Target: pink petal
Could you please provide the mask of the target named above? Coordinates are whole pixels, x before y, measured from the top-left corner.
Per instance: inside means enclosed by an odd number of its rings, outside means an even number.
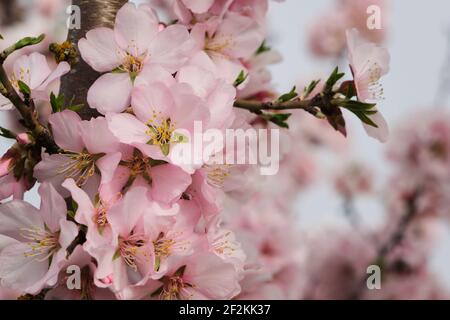
[[[207,12],[210,8],[214,2],[214,0],[204,0],[200,1],[196,0],[183,0],[183,2],[187,8],[191,10],[193,12],[199,14]]]
[[[77,152],[81,152],[83,150],[84,146],[80,133],[78,126],[81,120],[77,113],[69,110],[64,111],[55,113],[50,115],[49,119],[49,123],[51,124],[55,141],[60,147],[67,151]]]
[[[61,246],[61,249],[65,251],[73,241],[76,237],[78,234],[78,228],[76,224],[70,221],[63,219],[62,218],[59,222],[59,229],[60,231],[59,242]]]
[[[365,124],[363,124],[364,127],[368,135],[378,140],[383,143],[387,142],[389,135],[389,130],[388,125],[385,119],[381,113],[377,112],[376,114],[370,116],[370,118],[373,122],[377,124],[378,128]]]
[[[157,64],[148,63],[144,65],[142,70],[136,78],[134,84],[135,86],[146,85],[150,85],[156,82],[161,82],[169,88],[176,83],[176,82],[171,73]]]
[[[135,4],[131,3],[126,3],[118,12],[116,16],[115,28],[114,29],[115,39],[122,49],[137,57],[141,55],[147,51],[150,42],[157,32],[159,22],[152,10],[149,10],[147,6],[137,8]],[[147,8],[144,10],[141,8]]]
[[[136,187],[128,191],[119,203],[112,207],[108,213],[108,218],[112,228],[116,233],[122,236],[128,236],[139,220],[142,216],[148,205],[147,195],[147,189],[142,187]]]
[[[122,64],[123,57],[125,55],[116,43],[113,30],[108,28],[101,27],[88,31],[86,34],[86,38],[80,39],[78,43],[78,47],[83,60],[95,70],[99,72],[107,72],[111,71]]]
[[[115,115],[107,116],[108,121],[108,125],[112,133],[118,138],[120,142],[131,145],[138,143],[145,144],[149,141],[149,137],[146,133],[148,127],[134,116],[130,114],[119,114]]]
[[[175,73],[180,67],[188,61],[189,56],[194,48],[194,42],[190,40],[189,33],[185,26],[177,25],[172,25],[157,34],[149,46],[150,62],[160,65],[171,73]]]
[[[29,245],[22,243],[14,244],[7,247],[0,253],[0,277],[2,280],[2,285],[34,294],[41,288],[30,290],[32,287],[44,278],[48,270],[48,260],[40,261],[34,257],[25,256],[24,253],[30,249]]]
[[[56,69],[52,71],[50,75],[48,77],[36,90],[46,91],[48,86],[49,86],[54,82],[58,80],[64,75],[68,73],[71,69],[69,64],[67,62],[63,61],[63,62],[59,63]]]
[[[137,118],[144,123],[154,120],[157,125],[158,121],[165,120],[171,116],[171,111],[174,102],[169,89],[161,83],[157,82],[147,86],[141,86],[134,89],[132,95],[132,103],[133,110]],[[155,114],[155,112],[158,118],[154,119]]]
[[[65,188],[70,191],[73,200],[77,203],[78,207],[75,218],[77,222],[88,226],[88,219],[92,219],[95,209],[90,198],[82,189],[78,187],[73,179],[66,179],[62,185]]]
[[[51,184],[47,183],[42,183],[38,191],[41,198],[41,207],[39,211],[42,218],[49,229],[53,232],[59,231],[59,221],[66,218],[67,210],[66,203],[64,199],[59,195]]]
[[[6,236],[8,236],[19,240],[23,238],[20,235],[20,230],[27,228],[29,229],[34,228],[44,228],[44,222],[39,213],[37,209],[30,204],[20,200],[13,200],[11,201],[0,205],[0,233]]]
[[[114,152],[118,151],[119,147],[119,142],[117,138],[113,135],[109,129],[107,120],[102,117],[97,117],[99,118],[94,118],[88,121],[83,121],[79,123],[79,127],[81,134],[82,139],[87,150],[92,154],[96,154]]]
[[[35,52],[27,56],[22,56],[15,61],[14,66],[14,74],[17,79],[22,81],[28,85],[32,90],[36,88],[41,85],[51,72],[49,67],[45,56],[39,53]]]
[[[104,156],[97,161],[96,164],[101,173],[101,184],[110,183],[113,178],[116,170],[122,158],[122,153],[118,152],[114,152],[116,153],[111,153]]]
[[[192,181],[191,176],[178,167],[170,164],[155,166],[151,170],[152,186],[151,191],[152,199],[161,202],[165,204],[170,204],[174,201],[178,200],[181,196],[184,191],[188,188]]]
[[[130,96],[132,88],[132,83],[128,73],[109,73],[103,75],[95,81],[93,85],[90,88],[88,92],[87,100],[90,107],[96,109],[103,114],[110,112],[118,113],[124,111],[130,104]]]

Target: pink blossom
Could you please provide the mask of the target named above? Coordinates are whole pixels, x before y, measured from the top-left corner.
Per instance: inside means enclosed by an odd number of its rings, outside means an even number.
[[[159,22],[153,10],[147,5],[141,5],[137,7],[131,3],[127,3],[117,13],[114,30],[107,28],[99,28],[89,31],[84,38],[79,41],[79,49],[84,60],[96,71],[104,73],[90,88],[87,99],[90,107],[95,109],[104,114],[108,112],[122,112],[130,105],[131,92],[134,85],[145,79],[148,74],[146,67],[153,64],[161,66],[171,73],[176,72],[187,60],[192,48],[189,34],[186,28],[180,25],[172,25],[159,32]]]
[[[125,297],[137,299],[147,298],[165,300],[223,300],[230,299],[239,294],[240,288],[238,281],[238,276],[232,264],[226,263],[214,254],[206,252],[202,252],[188,257],[180,257],[177,261],[166,274],[163,282],[159,281],[151,280],[144,286],[137,289],[131,292],[127,292]]]
[[[183,84],[176,84],[170,88],[159,81],[146,86],[139,86],[133,91],[132,100],[132,107],[135,115],[127,114],[111,115],[108,119],[110,129],[120,142],[136,147],[146,155],[157,160],[171,161],[172,150],[179,144],[190,144],[194,142],[188,138],[193,137],[195,121],[200,123],[207,129],[210,116],[209,111],[204,101],[194,94],[190,86]],[[186,164],[186,172],[192,172],[191,166],[196,164],[192,162]],[[186,106],[189,106],[189,113],[186,113]]]
[[[61,153],[50,155],[44,153],[42,157],[42,161],[35,166],[34,175],[39,181],[46,181],[52,183],[57,190],[63,195],[67,195],[67,190],[61,187],[61,183],[67,178],[73,178],[79,186],[83,186],[89,190],[98,187],[99,177],[96,171],[96,165],[99,160],[105,161],[114,160],[118,155],[120,159],[119,143],[114,137],[108,129],[107,124],[105,119],[100,117],[89,121],[82,121],[80,117],[73,111],[66,110],[51,115],[49,119],[53,132],[56,144],[62,149]],[[108,166],[103,166],[102,176],[107,176]]]
[[[66,62],[59,63],[55,70],[51,70],[44,55],[35,52],[28,55],[24,55],[18,58],[14,63],[9,79],[15,89],[19,94],[19,81],[21,81],[27,85],[31,90],[31,96],[33,99],[49,101],[49,87],[61,77],[70,71],[70,65]],[[0,110],[8,110],[13,108],[12,103],[6,98],[0,95]]]
[[[93,277],[96,267],[92,260],[91,256],[85,251],[81,245],[78,245],[70,255],[68,259],[61,262],[60,267],[60,271],[57,282],[55,287],[48,291],[45,296],[45,300],[114,300],[115,296],[113,292],[108,289],[96,287],[93,281]],[[75,266],[79,268],[81,273],[80,276],[80,288],[69,289],[68,285],[70,284],[74,285],[69,278],[68,271],[70,266]]]
[[[381,77],[388,73],[389,69],[390,57],[387,50],[367,41],[362,38],[356,29],[347,31],[347,37],[348,51],[351,70],[353,74],[355,87],[357,92],[358,100],[364,102],[379,100],[383,98],[383,89],[379,81]],[[389,133],[386,121],[379,111],[369,117],[377,126],[377,128],[364,124],[364,127],[369,135],[385,143]]]
[[[136,286],[143,285],[146,281],[152,269],[151,248],[150,238],[143,225],[144,213],[148,207],[148,201],[146,201],[146,189],[142,187],[137,187],[129,190],[120,201],[109,210],[107,217],[113,236],[111,242],[107,244],[99,243],[94,243],[85,248],[97,261],[98,267],[95,273],[95,281],[97,285],[102,287],[111,286],[117,291],[122,290],[130,286]]]
[[[65,259],[67,249],[78,233],[78,229],[74,223],[66,220],[66,205],[64,200],[51,185],[43,183],[39,190],[42,202],[39,210],[25,202],[16,200],[0,205],[0,232],[1,236],[0,257],[0,277],[2,286],[18,289],[31,294],[37,294],[43,287],[52,286],[56,283],[61,261]]]
[[[228,12],[220,23],[215,20],[197,24],[193,28],[191,33],[197,49],[201,50],[191,59],[191,63],[198,65],[213,71],[217,77],[221,77],[231,84],[236,80],[241,71],[246,71],[245,66],[241,63],[240,59],[247,58],[254,54],[264,40],[264,32],[255,20],[233,12]]]

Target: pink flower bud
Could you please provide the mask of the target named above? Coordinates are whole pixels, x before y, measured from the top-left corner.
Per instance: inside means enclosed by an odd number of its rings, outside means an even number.
[[[16,140],[17,140],[19,144],[26,145],[31,144],[32,141],[31,140],[30,136],[26,133],[21,133],[17,135]]]

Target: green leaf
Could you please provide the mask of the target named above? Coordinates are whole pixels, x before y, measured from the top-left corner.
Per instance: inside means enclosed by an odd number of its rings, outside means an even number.
[[[5,128],[1,127],[0,128],[0,136],[10,139],[14,139],[16,138],[16,134]]]
[[[332,90],[333,86],[346,74],[344,73],[340,73],[338,67],[336,67],[326,82],[326,89],[328,90]]]
[[[266,114],[262,114],[261,117],[283,128],[289,128],[287,121],[292,114],[276,114],[264,113]]]
[[[84,104],[78,104],[76,105],[72,105],[67,107],[67,109],[72,110],[70,111],[78,112],[82,110],[84,106]]]
[[[41,34],[40,36],[36,37],[26,37],[18,41],[14,46],[14,50],[18,50],[24,47],[38,44],[44,40],[45,36],[45,34]]]
[[[359,111],[352,111],[362,122],[368,125],[372,126],[376,128],[378,128],[378,125],[372,120],[368,117],[367,113],[366,113]]]
[[[168,156],[170,152],[170,144],[165,144],[160,146],[162,152],[164,156]]]
[[[280,96],[277,100],[279,102],[286,102],[291,100],[298,96],[297,92],[296,91],[296,86],[294,86],[291,90],[291,91]]]
[[[65,98],[63,94],[62,94],[57,97],[55,95],[53,92],[51,92],[50,97],[50,101],[53,113],[60,112],[64,109]]]
[[[370,103],[366,103],[354,100],[338,100],[337,99],[336,104],[351,111],[369,111],[376,107],[376,104]]]
[[[270,47],[266,45],[266,42],[265,39],[257,50],[255,54],[258,55],[271,50],[271,47]]]
[[[113,256],[112,261],[114,261],[120,257],[121,255],[120,251],[121,250],[117,249]]]
[[[244,71],[245,70],[241,70],[241,71],[238,76],[234,83],[234,86],[237,87],[240,85],[247,79],[248,75],[248,74],[246,75]]]
[[[308,86],[304,88],[303,94],[303,98],[308,98],[309,96],[314,90],[320,82],[322,80],[313,80]]]
[[[31,91],[28,85],[23,82],[24,81],[19,80],[18,82],[19,90],[26,98],[29,98],[31,94]]]

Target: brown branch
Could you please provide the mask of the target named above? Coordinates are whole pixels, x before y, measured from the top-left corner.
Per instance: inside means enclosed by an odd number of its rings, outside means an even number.
[[[128,1],[126,0],[73,0],[71,4],[79,6],[81,13],[81,29],[73,29],[69,31],[67,40],[76,46],[81,38],[83,38],[88,31],[97,27],[113,27],[117,11]],[[98,112],[94,109],[89,108],[87,101],[87,93],[89,88],[100,75],[81,59],[79,59],[78,63],[72,67],[71,72],[62,78],[61,85],[61,93],[63,93],[68,101],[73,100],[74,105],[82,104],[84,107],[79,113],[82,118],[87,120],[98,115]]]
[[[312,99],[308,100],[302,100],[298,98],[290,101],[284,102],[273,101],[267,102],[263,102],[248,100],[243,100],[239,99],[234,102],[234,107],[247,110],[250,112],[261,115],[262,111],[276,111],[289,110],[300,109],[305,111],[317,117],[323,117],[320,108],[323,103],[321,98],[318,96]]]

